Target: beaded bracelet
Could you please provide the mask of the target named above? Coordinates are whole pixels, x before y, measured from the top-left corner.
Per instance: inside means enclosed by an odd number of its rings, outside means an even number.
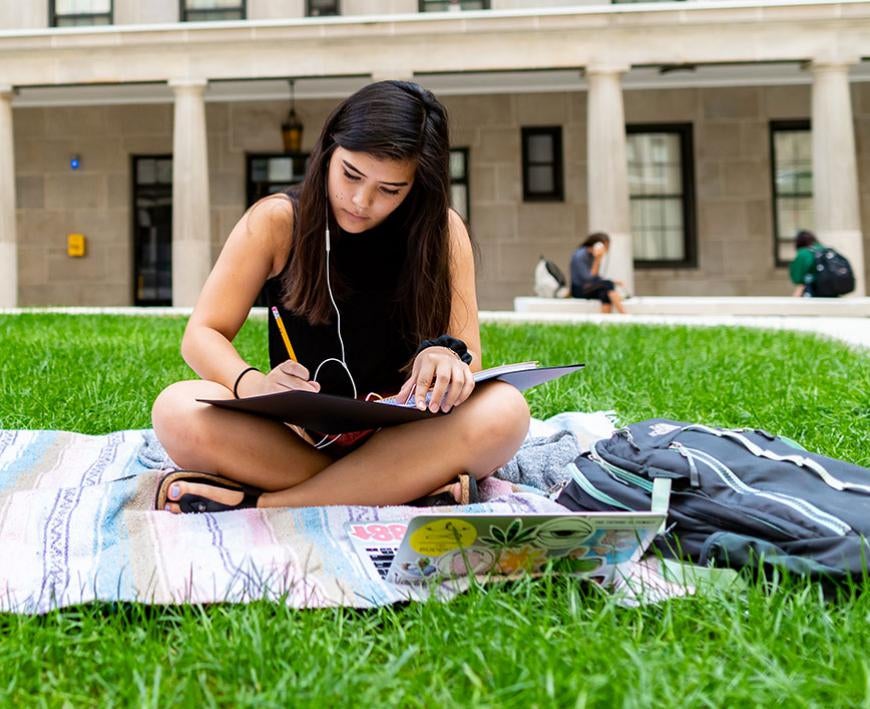
[[[261,372],[258,368],[251,366],[241,371],[241,372],[237,377],[233,386],[233,393],[235,398],[238,399],[240,398],[238,392],[238,386],[243,376],[247,373],[251,371],[256,371]]]
[[[415,357],[422,351],[430,347],[443,347],[451,350],[465,363],[470,365],[474,357],[469,353],[465,342],[460,339],[452,337],[448,335],[443,335],[436,338],[423,340],[415,353]]]

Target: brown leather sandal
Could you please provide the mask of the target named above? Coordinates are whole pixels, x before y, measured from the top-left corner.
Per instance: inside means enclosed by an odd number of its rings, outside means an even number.
[[[476,504],[481,501],[476,478],[468,473],[462,473],[442,490],[406,503],[408,506],[426,507],[450,506]],[[459,500],[453,495],[452,488],[458,481],[460,488]]]
[[[210,513],[253,508],[257,507],[257,502],[262,493],[259,489],[244,485],[214,474],[185,470],[180,470],[169,473],[162,479],[158,488],[155,504],[155,509],[163,511],[168,503],[177,503],[183,513]],[[176,482],[185,482],[206,484],[218,488],[242,492],[243,496],[242,500],[234,505],[229,505],[212,500],[204,496],[188,493],[175,500],[169,499],[169,490],[171,485]]]

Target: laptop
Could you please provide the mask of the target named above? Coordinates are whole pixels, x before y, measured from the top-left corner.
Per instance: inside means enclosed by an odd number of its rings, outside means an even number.
[[[538,574],[548,567],[558,572],[587,577],[608,584],[623,566],[639,560],[665,519],[663,514],[648,512],[583,512],[559,514],[426,513],[416,516],[408,521],[388,522],[353,522],[346,524],[349,538],[370,578],[398,584],[419,584],[471,575],[481,578],[513,578],[525,574]]]

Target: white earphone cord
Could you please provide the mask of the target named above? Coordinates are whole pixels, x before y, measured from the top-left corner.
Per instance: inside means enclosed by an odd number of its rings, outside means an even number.
[[[324,364],[333,361],[341,365],[347,373],[352,387],[353,397],[357,399],[357,386],[346,362],[345,346],[341,332],[341,315],[331,288],[330,265],[331,242],[330,238],[329,221],[328,192],[327,195],[325,242],[326,264],[326,278],[329,297],[337,317],[337,333],[340,346],[341,359],[334,358],[327,358],[320,363],[311,378],[316,382],[320,371]],[[338,440],[340,434],[326,434],[321,440],[313,445],[318,449],[325,448]]]

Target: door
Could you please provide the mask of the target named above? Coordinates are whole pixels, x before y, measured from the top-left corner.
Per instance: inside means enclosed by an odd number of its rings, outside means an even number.
[[[134,293],[134,304],[138,306],[172,305],[172,156],[132,156],[133,191]]]

